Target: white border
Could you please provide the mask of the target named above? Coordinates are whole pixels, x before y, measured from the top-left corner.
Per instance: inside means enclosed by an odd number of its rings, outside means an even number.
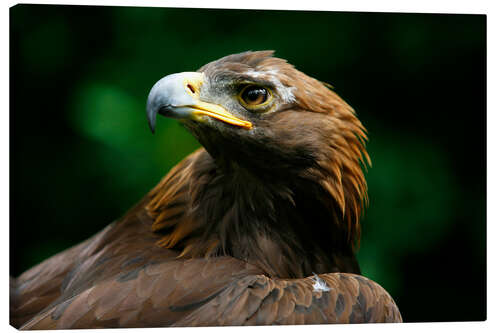
[[[237,328],[237,331],[270,330],[274,331],[294,331],[299,332],[312,329],[316,331],[336,330],[347,331],[369,330],[371,332],[391,332],[397,330],[415,332],[430,331],[441,332],[449,330],[469,332],[479,330],[498,330],[499,316],[498,305],[499,293],[498,254],[499,245],[497,239],[499,235],[498,190],[500,186],[500,165],[498,157],[499,115],[499,69],[500,53],[498,48],[500,19],[495,1],[465,0],[455,1],[431,0],[409,1],[385,0],[340,0],[329,3],[320,0],[290,1],[253,0],[240,2],[216,0],[204,1],[200,0],[172,1],[149,0],[141,1],[124,0],[116,1],[33,1],[8,1],[2,13],[1,21],[2,29],[1,35],[2,45],[7,46],[2,53],[2,103],[1,122],[0,143],[1,155],[6,159],[2,162],[0,209],[4,218],[3,225],[5,229],[2,235],[3,239],[1,243],[3,256],[6,260],[2,262],[0,283],[2,292],[1,313],[4,319],[3,323],[8,325],[8,248],[9,176],[8,151],[9,133],[8,128],[9,66],[8,59],[9,7],[19,3],[124,6],[159,7],[231,8],[252,9],[326,10],[333,11],[388,12],[449,13],[487,14],[487,71],[487,109],[487,178],[488,182],[487,203],[487,294],[487,322],[445,323],[426,323],[395,325],[391,324],[367,325],[337,325],[333,328],[329,325],[270,327],[259,327]],[[235,327],[227,328],[217,327],[213,328],[184,328],[176,329],[168,328],[169,332],[217,332],[221,330],[232,331]],[[466,265],[449,274],[451,279],[454,275],[467,274]],[[102,330],[102,332],[132,332],[128,329]],[[431,295],[430,301],[439,302],[439,295]],[[96,332],[96,330],[79,330],[78,332]],[[166,330],[159,328],[147,330],[152,331]],[[463,292],[467,293],[467,286],[463,285]],[[144,328],[133,331],[145,331]]]
[[[211,8],[263,9],[313,10],[344,11],[373,12],[409,12],[432,13],[455,13],[484,14],[490,9],[493,2],[481,0],[468,1],[460,0],[455,1],[431,0],[408,1],[368,0],[339,0],[329,3],[323,0],[294,1],[278,0],[258,0],[246,1],[210,0],[206,1],[198,0],[146,0],[142,1],[126,0],[120,0],[116,1],[108,0],[96,0],[76,1],[72,0],[62,1],[41,1],[35,0],[33,1],[8,1],[9,7],[19,3],[58,4],[85,5],[118,6],[161,7]]]

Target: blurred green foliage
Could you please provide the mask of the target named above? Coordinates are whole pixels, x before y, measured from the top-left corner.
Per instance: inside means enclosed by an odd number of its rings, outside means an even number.
[[[474,15],[440,15],[221,10],[19,5],[11,9],[11,256],[11,274],[16,276],[34,264],[90,236],[121,215],[136,202],[174,165],[200,145],[175,120],[160,118],[154,136],[149,132],[145,115],[145,101],[150,88],[158,79],[170,73],[195,70],[208,62],[228,54],[249,50],[271,49],[309,75],[334,85],[336,91],[354,107],[369,132],[368,150],[374,166],[367,171],[370,204],[365,216],[359,258],[363,274],[379,283],[392,294],[407,321],[485,320],[485,188],[485,17]],[[469,295],[461,296],[463,281],[456,274],[465,270],[475,277],[468,284]],[[431,305],[428,297],[438,297]]]

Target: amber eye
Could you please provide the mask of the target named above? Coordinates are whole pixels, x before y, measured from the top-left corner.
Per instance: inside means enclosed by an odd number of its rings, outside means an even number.
[[[265,88],[260,86],[253,85],[249,85],[242,90],[239,96],[244,105],[250,107],[255,107],[260,106],[267,103],[270,99],[270,95],[269,91]]]

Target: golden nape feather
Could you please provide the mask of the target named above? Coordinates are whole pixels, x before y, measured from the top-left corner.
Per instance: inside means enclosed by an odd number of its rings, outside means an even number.
[[[166,76],[154,85],[148,97],[147,116],[150,127],[154,132],[158,114],[177,119],[203,146],[174,167],[138,204],[95,236],[39,264],[11,281],[10,321],[13,326],[24,329],[191,326],[401,322],[401,315],[391,296],[378,284],[362,276],[355,254],[360,234],[360,220],[368,199],[363,167],[371,163],[365,148],[366,132],[353,109],[325,84],[306,75],[269,51],[234,54],[207,64],[196,72],[185,72]]]

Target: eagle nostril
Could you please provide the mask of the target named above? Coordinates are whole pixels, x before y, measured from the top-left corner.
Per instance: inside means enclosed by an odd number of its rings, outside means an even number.
[[[190,84],[188,82],[187,87],[191,92],[191,93],[195,94],[195,92],[196,92],[194,87]]]

